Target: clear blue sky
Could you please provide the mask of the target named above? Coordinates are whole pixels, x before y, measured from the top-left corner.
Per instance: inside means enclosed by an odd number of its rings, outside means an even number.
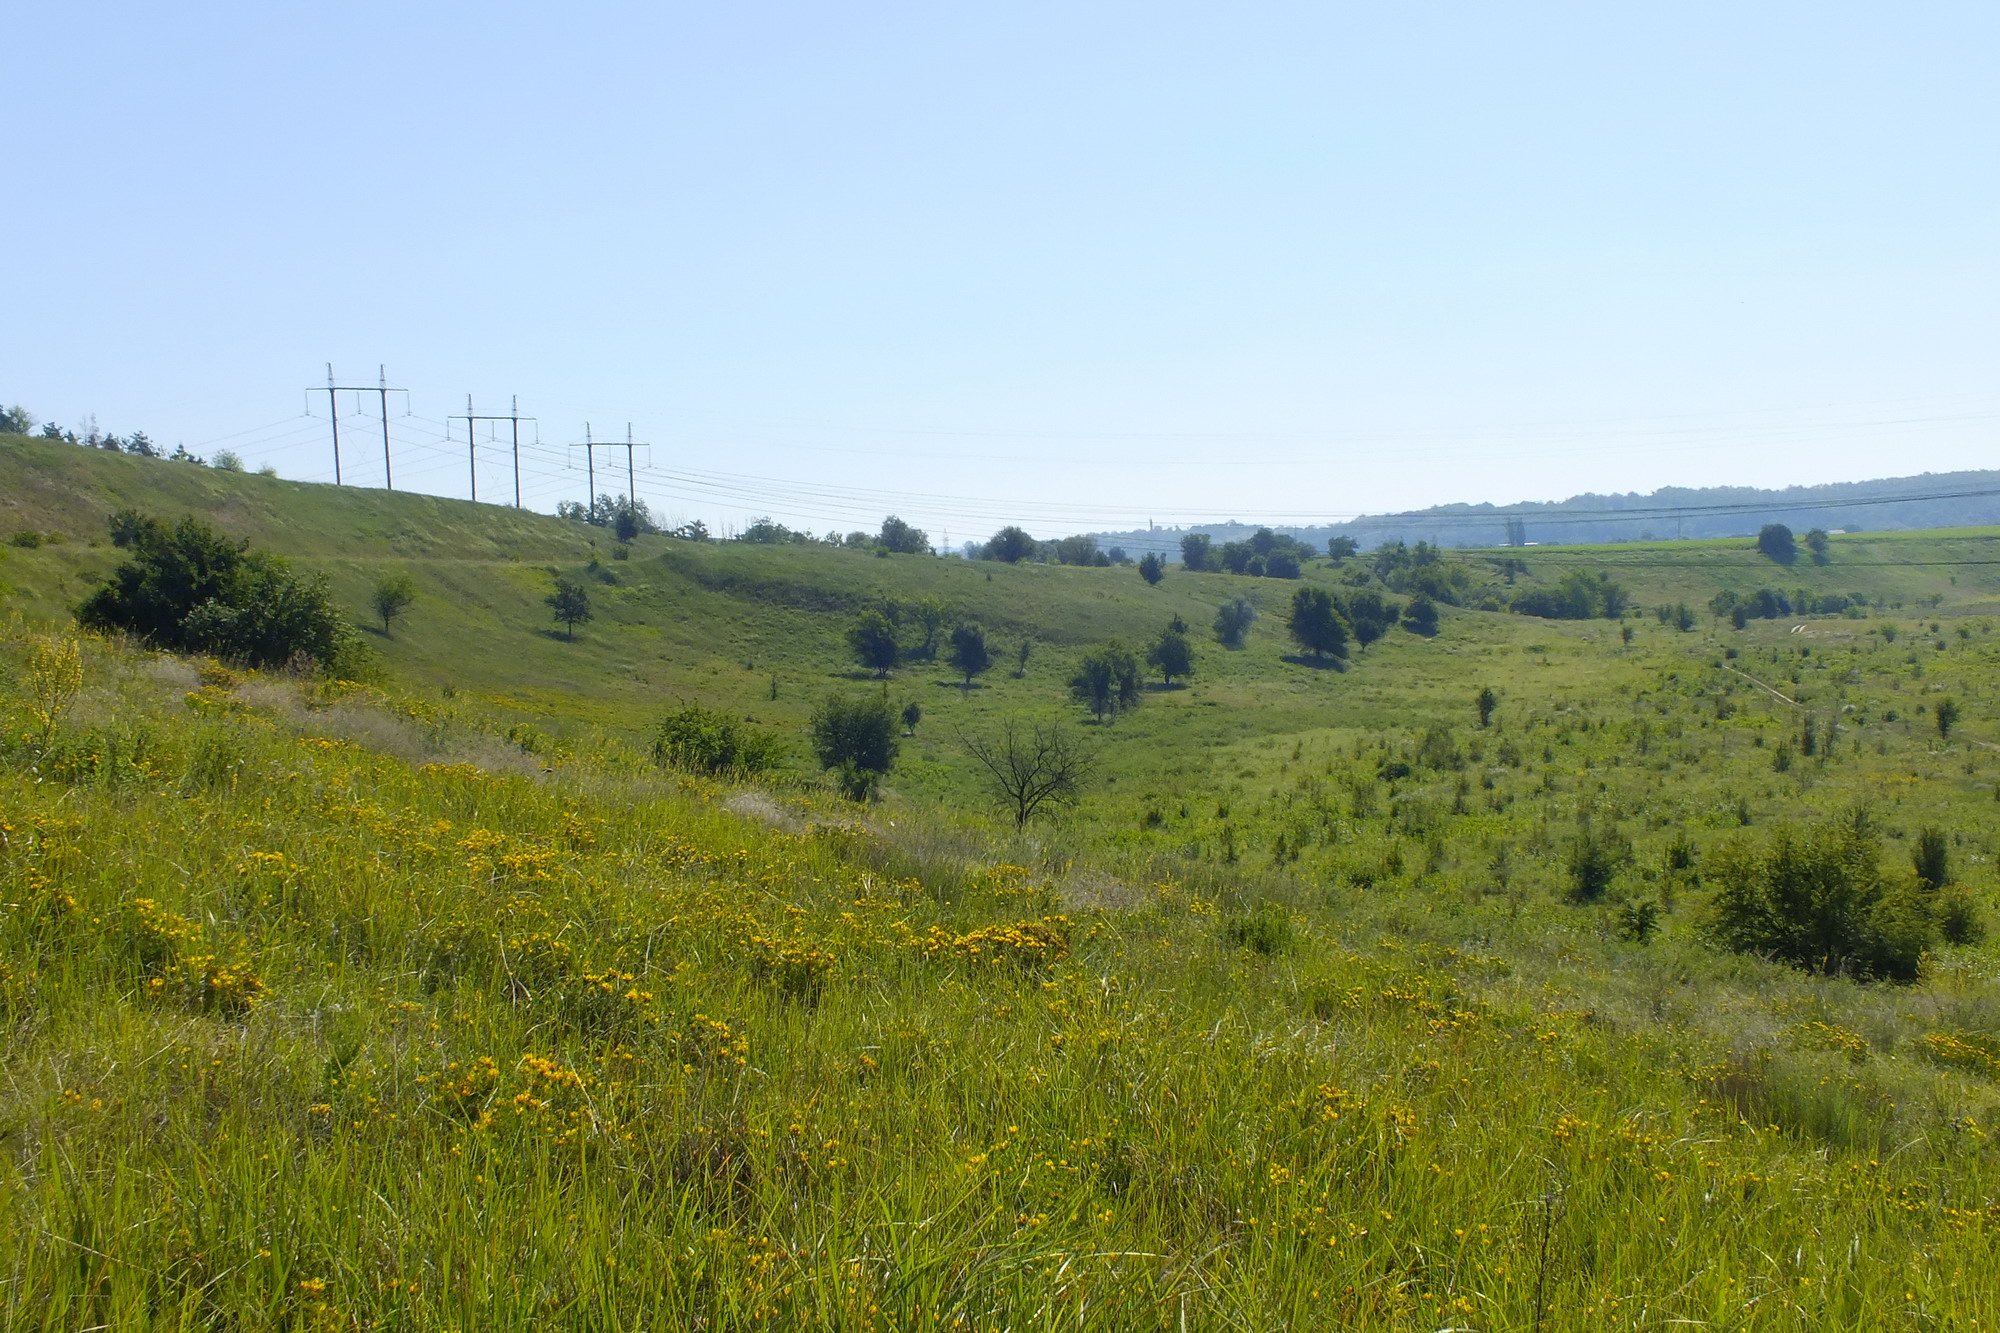
[[[465,460],[438,440],[446,414],[520,398],[547,446],[633,428],[652,445],[638,491],[660,511],[722,525],[762,512],[818,530],[870,525],[890,508],[956,543],[1017,517],[1038,533],[1206,518],[1275,519],[1678,484],[1783,484],[2000,465],[1999,6],[1984,4],[776,4],[21,5],[9,15],[11,94],[0,137],[12,197],[0,216],[8,314],[0,335],[0,400],[209,452],[226,445],[293,478],[330,477],[324,422],[299,417],[326,363],[370,383],[383,361],[418,415],[395,418],[399,484],[464,495]],[[584,479],[553,446],[531,454],[530,503],[582,496]],[[350,418],[350,482],[381,479],[366,420]],[[481,455],[481,497],[511,491],[502,450]]]

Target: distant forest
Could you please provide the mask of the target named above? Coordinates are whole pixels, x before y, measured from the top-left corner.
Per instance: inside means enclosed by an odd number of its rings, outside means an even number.
[[[1322,546],[1332,538],[1348,537],[1364,550],[1398,541],[1448,547],[1486,547],[1754,536],[1764,524],[1782,523],[1799,530],[1858,531],[1906,530],[2000,524],[2000,471],[1980,470],[1767,490],[1747,487],[1665,488],[1649,494],[1585,494],[1554,502],[1451,504],[1406,513],[1364,516],[1344,523],[1274,527],[1275,532]],[[1151,551],[1177,558],[1181,536],[1189,532],[1207,533],[1217,544],[1247,538],[1257,525],[1223,522],[1093,534],[1101,546],[1121,546],[1134,557]]]

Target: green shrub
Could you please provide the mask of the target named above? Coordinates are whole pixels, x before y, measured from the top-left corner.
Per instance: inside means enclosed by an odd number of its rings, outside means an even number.
[[[752,773],[772,768],[782,760],[782,745],[776,736],[720,711],[690,704],[666,716],[656,731],[652,749],[655,760],[663,766],[707,774]]]
[[[1933,826],[1926,826],[1919,830],[1912,849],[1912,864],[1918,884],[1924,889],[1933,891],[1943,888],[1950,878],[1948,839],[1942,830]]]
[[[1543,618],[1562,619],[1621,618],[1629,601],[1626,591],[1601,570],[1594,573],[1574,569],[1566,574],[1553,589],[1534,588],[1521,590],[1512,601],[1511,609],[1517,613]]]
[[[1923,953],[1936,936],[1931,908],[1917,888],[1891,887],[1881,873],[1878,838],[1865,810],[1858,807],[1844,815],[1804,829],[1781,825],[1761,848],[1741,843],[1724,849],[1712,861],[1709,878],[1717,885],[1712,932],[1720,944],[1739,951],[1759,954],[1817,972],[1906,981],[1915,979]]]
[[[159,519],[125,509],[111,520],[113,542],[131,554],[79,608],[78,619],[88,627],[125,632],[170,651],[198,652],[255,667],[278,666],[302,658],[336,674],[355,653],[354,636],[337,611],[323,578],[294,574],[285,560],[223,537],[190,515],[171,527]]]
[[[896,710],[879,694],[854,697],[829,696],[816,708],[808,727],[814,751],[822,767],[835,772],[843,793],[855,801],[869,798],[880,778],[890,770],[898,751]]]
[[[1650,899],[1626,904],[1620,908],[1618,915],[1618,933],[1621,939],[1641,944],[1648,943],[1657,930],[1661,915],[1660,905]]]
[[[1596,902],[1605,896],[1625,858],[1625,848],[1615,837],[1597,832],[1585,821],[1569,844],[1566,866],[1570,880],[1569,898],[1576,903]]]
[[[1288,912],[1278,903],[1263,901],[1250,912],[1233,915],[1224,922],[1224,935],[1233,945],[1267,957],[1286,951],[1294,943],[1294,929]]]
[[[1938,928],[1945,941],[1955,945],[1979,944],[1985,937],[1985,926],[1972,894],[1962,886],[1955,886],[1939,894],[1935,910]]]

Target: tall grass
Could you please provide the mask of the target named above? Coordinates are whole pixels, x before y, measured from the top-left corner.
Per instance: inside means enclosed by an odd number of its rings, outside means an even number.
[[[1520,916],[1450,865],[1411,867],[1363,891],[1260,866],[1176,876],[1169,861],[1110,856],[1098,874],[1126,886],[1114,907],[1065,900],[1077,853],[897,812],[898,828],[803,789],[766,794],[783,822],[731,814],[721,785],[662,775],[623,745],[585,742],[544,771],[450,759],[501,744],[479,712],[362,691],[230,678],[187,691],[116,646],[83,643],[80,703],[45,742],[24,720],[0,745],[0,1182],[0,1306],[9,1327],[590,1328],[1477,1328],[1986,1326],[2000,1316],[1990,1260],[2000,1216],[1988,1073],[1921,1032],[1964,1032],[1991,994],[1969,978],[1912,1023],[1878,992],[1715,955],[1682,934],[1647,948],[1591,933],[1550,893]],[[428,753],[387,754],[357,742],[359,716],[424,727]]]

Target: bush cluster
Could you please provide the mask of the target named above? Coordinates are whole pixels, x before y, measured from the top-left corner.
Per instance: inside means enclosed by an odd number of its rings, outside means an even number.
[[[352,633],[338,612],[323,577],[298,575],[280,556],[249,550],[247,542],[229,540],[190,515],[172,524],[127,508],[111,520],[113,542],[129,556],[78,609],[79,622],[93,628],[122,631],[169,651],[204,653],[252,667],[273,667],[304,659],[320,669],[339,673],[359,655]]]
[[[783,745],[776,736],[721,711],[690,703],[665,717],[656,731],[651,752],[662,766],[713,775],[757,773],[776,766],[783,758]]]
[[[1575,570],[1564,575],[1554,588],[1526,588],[1515,596],[1511,608],[1517,613],[1552,619],[1622,618],[1630,602],[1625,589],[1604,573]]]

